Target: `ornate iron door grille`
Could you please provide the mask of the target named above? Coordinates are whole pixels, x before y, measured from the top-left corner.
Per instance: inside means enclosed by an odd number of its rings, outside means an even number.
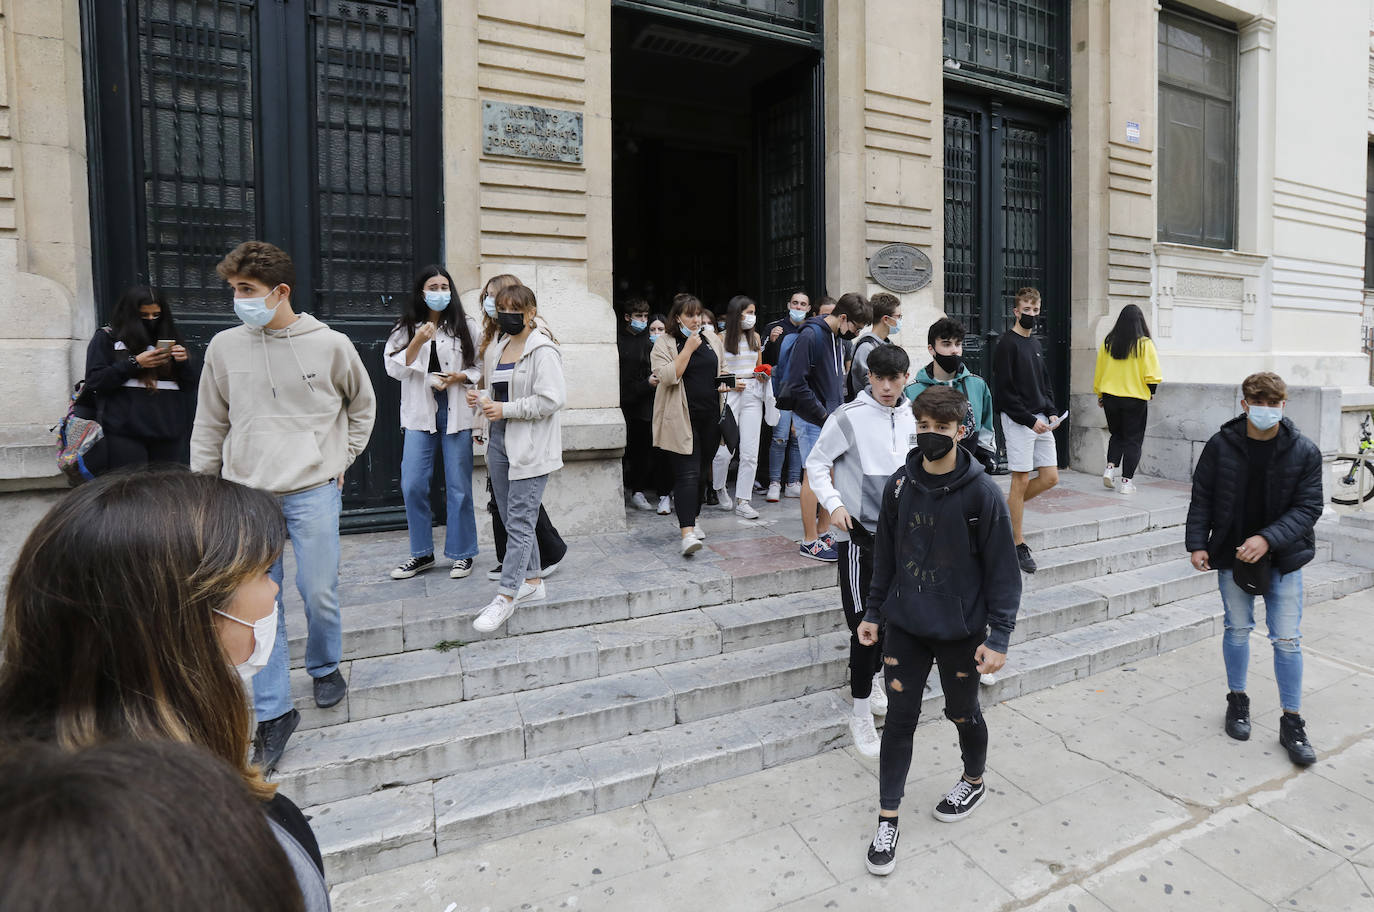
[[[944,0],[943,54],[947,62],[947,75],[958,75],[994,84],[1029,88],[1052,95],[1063,95],[1067,90],[1068,63],[1065,52],[1068,32],[1068,6],[1065,0]]]
[[[980,261],[984,253],[984,245],[980,243],[979,230],[981,223],[981,112],[947,109],[944,115],[945,143],[944,161],[945,187],[944,214],[945,236],[944,265],[945,312],[965,326],[964,358],[974,372],[985,376],[984,323],[979,284],[983,271]]]

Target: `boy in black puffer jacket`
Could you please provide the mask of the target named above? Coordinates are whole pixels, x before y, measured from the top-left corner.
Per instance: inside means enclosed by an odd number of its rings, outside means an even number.
[[[1300,626],[1303,590],[1301,569],[1315,554],[1314,527],[1323,510],[1321,453],[1283,414],[1287,386],[1276,373],[1261,372],[1248,376],[1242,384],[1245,414],[1227,422],[1207,443],[1195,468],[1185,539],[1194,567],[1200,571],[1216,569],[1224,608],[1223,656],[1229,688],[1225,730],[1233,739],[1247,740],[1250,734],[1249,699],[1245,693],[1255,594],[1262,594],[1282,710],[1279,741],[1295,764],[1306,766],[1317,759],[1300,715],[1302,666]]]
[[[864,646],[876,643],[880,623],[885,624],[883,662],[889,702],[880,751],[880,819],[867,859],[869,872],[883,876],[894,869],[898,811],[912,758],[912,745],[925,683],[934,662],[938,662],[948,718],[957,726],[965,773],[934,810],[935,818],[949,823],[965,819],[983,799],[988,736],[978,700],[980,674],[992,674],[1003,666],[1020,602],[1022,584],[1007,506],[998,487],[957,442],[962,435],[968,400],[953,387],[935,386],[920,394],[911,405],[917,422],[917,446],[885,486],[874,543],[874,567],[865,616],[856,633]]]

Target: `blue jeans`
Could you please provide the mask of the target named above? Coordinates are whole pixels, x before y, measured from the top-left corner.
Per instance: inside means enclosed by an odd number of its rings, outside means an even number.
[[[323,485],[297,493],[278,497],[283,512],[297,567],[296,585],[305,607],[308,635],[305,660],[307,670],[313,678],[324,677],[337,669],[342,654],[341,625],[338,595],[338,574],[340,559],[339,521],[341,510],[341,493],[333,480]],[[253,679],[255,716],[259,722],[274,719],[292,710],[289,670],[289,651],[285,612],[279,610],[276,640],[267,664]],[[284,573],[283,560],[280,556],[269,571],[271,579],[281,587]]]
[[[781,410],[779,414],[779,421],[773,429],[769,457],[769,469],[770,483],[781,483],[785,456],[788,470],[787,475],[787,483],[799,483],[801,479],[802,464],[796,436],[791,433],[793,415],[791,411]]]
[[[1302,570],[1284,574],[1274,569],[1268,594],[1264,596],[1266,625],[1274,653],[1274,671],[1282,709],[1296,713],[1300,711],[1303,663],[1300,648],[1300,625],[1303,603]],[[1219,587],[1224,607],[1224,633],[1222,646],[1229,690],[1239,692],[1246,690],[1250,634],[1254,627],[1254,598],[1234,583],[1231,570],[1218,570]]]
[[[822,428],[794,415],[792,419],[794,429],[798,443],[798,449],[801,463],[803,467],[819,437]]]
[[[444,556],[451,560],[471,558],[479,554],[472,487],[473,467],[472,430],[463,430],[453,434],[444,433],[442,429],[447,427],[447,393],[440,393],[436,416],[436,433],[405,429],[401,470],[401,486],[406,512],[411,557],[429,556],[434,552],[433,519],[429,496],[436,450],[442,450],[447,513]]]

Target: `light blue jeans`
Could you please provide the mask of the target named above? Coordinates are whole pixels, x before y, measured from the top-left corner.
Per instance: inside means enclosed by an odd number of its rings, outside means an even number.
[[[1300,648],[1301,636],[1300,630],[1303,602],[1302,574],[1300,569],[1284,575],[1275,568],[1267,595],[1263,596],[1268,637],[1274,649],[1274,670],[1282,710],[1296,713],[1300,711],[1303,664]],[[1222,648],[1229,690],[1239,692],[1246,690],[1250,635],[1254,627],[1254,597],[1235,584],[1230,570],[1218,570],[1219,587],[1224,607],[1224,632]]]
[[[451,560],[471,558],[479,554],[472,487],[473,469],[472,430],[463,430],[453,434],[405,429],[401,470],[401,486],[406,512],[411,557],[419,557],[434,554],[433,517],[429,497],[436,451],[442,453],[447,510],[444,556]],[[440,393],[437,397],[436,428],[447,428],[447,393]]]
[[[333,480],[317,487],[278,498],[283,511],[297,567],[296,585],[305,607],[308,635],[305,660],[307,670],[313,678],[325,677],[337,669],[342,653],[341,624],[338,595],[338,574],[340,559],[339,521],[341,510],[341,493]],[[267,664],[253,679],[255,716],[259,722],[278,718],[292,709],[289,669],[289,649],[285,613],[279,609],[276,640]],[[280,556],[269,571],[271,579],[281,587],[284,573],[283,560]]]
[[[791,433],[793,417],[792,411],[780,410],[778,424],[773,428],[769,458],[769,469],[770,483],[781,483],[785,455],[787,463],[787,483],[799,483],[802,475],[802,464],[797,437]]]

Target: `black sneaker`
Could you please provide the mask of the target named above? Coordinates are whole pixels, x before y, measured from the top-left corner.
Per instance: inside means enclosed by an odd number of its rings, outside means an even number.
[[[503,563],[499,563],[487,572],[487,579],[494,581],[499,581],[501,578],[503,570]]]
[[[1249,739],[1251,731],[1249,696],[1242,692],[1227,692],[1227,709],[1225,719],[1225,730],[1228,736],[1236,740],[1245,741]]]
[[[339,703],[347,693],[347,684],[341,672],[337,668],[327,675],[313,679],[313,691],[316,705],[321,708],[329,708]]]
[[[296,729],[300,720],[300,713],[295,708],[276,718],[258,723],[254,740],[253,763],[261,767],[265,775],[274,772],[284,752],[289,739]]]
[[[450,579],[456,579],[464,578],[471,574],[474,562],[472,558],[454,560],[450,573]]]
[[[874,838],[867,851],[866,864],[868,871],[874,875],[883,876],[890,874],[895,867],[895,851],[899,836],[899,827],[895,822],[881,817]]]
[[[1036,563],[1032,557],[1029,547],[1024,543],[1016,545],[1016,551],[1017,557],[1021,570],[1028,574],[1034,574],[1037,569]]]
[[[1280,725],[1279,742],[1287,751],[1292,762],[1300,766],[1312,765],[1317,760],[1315,750],[1307,739],[1305,732],[1305,721],[1298,715],[1284,712],[1281,716]]]
[[[715,490],[708,488],[705,494],[704,500],[704,504],[710,506],[715,506],[719,504],[719,501]]]
[[[957,822],[968,817],[981,802],[986,794],[985,782],[974,784],[961,777],[954,787],[949,791],[933,810],[934,817],[944,822]]]
[[[435,559],[432,553],[419,557],[412,557],[391,571],[391,578],[398,580],[408,579],[435,566]]]

